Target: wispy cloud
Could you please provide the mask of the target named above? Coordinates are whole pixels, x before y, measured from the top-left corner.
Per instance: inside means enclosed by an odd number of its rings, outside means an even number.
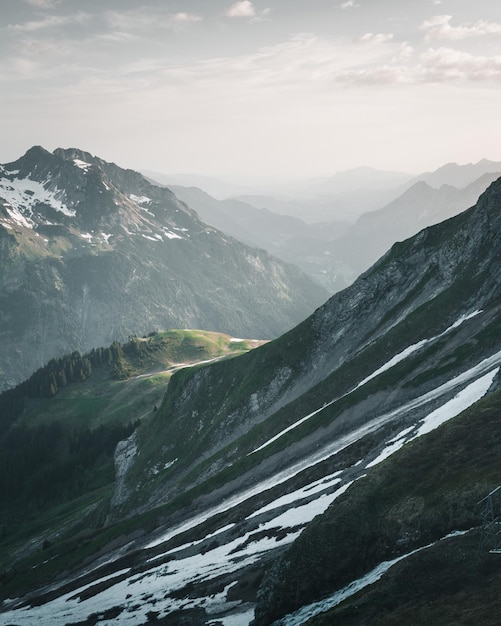
[[[476,55],[447,47],[442,47],[437,49],[430,48],[421,54],[414,62],[405,62],[405,55],[393,59],[383,64],[365,67],[352,68],[339,74],[336,79],[345,84],[360,85],[418,85],[427,83],[476,82],[496,82],[501,81],[501,55],[491,56]]]
[[[242,0],[234,3],[226,10],[225,15],[232,18],[251,18],[251,22],[267,20],[271,13],[271,8],[266,8],[258,11],[252,2],[248,0]]]
[[[53,8],[59,4],[61,0],[23,0],[25,4],[28,4],[37,8],[42,9],[48,9]]]
[[[161,11],[146,11],[142,8],[129,11],[109,11],[104,14],[105,21],[115,34],[120,33],[138,33],[167,28],[173,30],[177,30],[192,23],[201,22],[203,18],[198,15],[184,12],[172,13]]]
[[[91,16],[86,13],[80,12],[74,15],[62,16],[55,15],[47,16],[39,20],[30,21],[20,24],[12,24],[7,27],[12,31],[27,32],[31,32],[59,28],[71,24],[82,24],[88,21]]]
[[[354,0],[346,0],[348,1],[342,3],[339,5],[342,10],[343,10],[360,7],[359,6]]]
[[[190,14],[183,12],[172,14],[172,19],[174,22],[185,23],[194,22],[198,22],[202,21],[202,17],[198,15]]]
[[[459,40],[487,35],[501,35],[501,23],[491,22],[482,20],[472,23],[461,24],[457,26],[451,26],[452,15],[438,15],[422,23],[421,30],[426,31],[426,38],[428,41],[433,39],[454,40]]]
[[[256,14],[256,10],[252,2],[248,0],[243,0],[236,2],[227,9],[226,14],[229,17],[254,17]]]
[[[422,56],[423,68],[424,72],[423,77],[427,82],[472,81],[501,81],[501,55],[487,56],[476,55],[445,47],[427,50]]]
[[[370,32],[366,33],[357,39],[356,41],[363,43],[371,42],[374,43],[385,43],[393,40],[394,36],[392,33],[379,33],[375,34]]]

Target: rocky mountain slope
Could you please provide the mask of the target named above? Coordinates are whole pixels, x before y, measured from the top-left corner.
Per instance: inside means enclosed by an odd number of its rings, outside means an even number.
[[[290,614],[341,591],[345,596],[378,577],[399,591],[391,610],[405,612],[405,592],[392,573],[384,578],[391,565],[421,573],[429,562],[443,563],[448,546],[471,555],[482,524],[475,504],[498,485],[499,374],[501,366],[501,180],[495,181],[471,209],[395,245],[350,287],[335,295],[306,320],[276,340],[235,359],[175,373],[159,409],[117,448],[115,491],[107,502],[105,525],[90,524],[59,537],[47,550],[19,559],[2,576],[3,618],[12,624],[85,622],[142,624],[160,620],[170,623],[250,623],[255,617],[259,625],[283,618],[285,624],[306,623]],[[484,559],[464,574],[482,573],[485,589],[492,589],[499,572]],[[465,591],[452,575],[446,581],[452,597]],[[370,598],[365,604],[368,623],[372,623]],[[321,556],[328,540],[330,565]],[[384,603],[384,593],[376,589],[373,597]],[[454,564],[467,561],[456,550]],[[283,588],[282,580],[291,582],[291,593]],[[451,535],[468,530],[463,539]]]
[[[52,357],[74,350],[86,351],[132,335],[169,328],[200,328],[260,338],[274,338],[303,319],[327,297],[326,292],[295,268],[284,264],[263,251],[249,248],[200,221],[195,212],[181,202],[167,189],[153,185],[137,172],[126,170],[81,151],[57,149],[52,154],[36,146],[18,160],[0,167],[0,309],[2,354],[0,364],[0,389],[19,382]]]
[[[278,624],[416,624],[493,623],[500,606],[495,590],[501,582],[501,566],[499,555],[489,553],[489,544],[483,546],[479,523],[483,505],[479,504],[491,487],[498,486],[501,469],[501,458],[496,447],[501,433],[501,394],[498,390],[437,431],[409,444],[354,485],[323,514],[314,520],[267,575],[260,589],[256,624],[270,624],[274,619],[290,615]]]

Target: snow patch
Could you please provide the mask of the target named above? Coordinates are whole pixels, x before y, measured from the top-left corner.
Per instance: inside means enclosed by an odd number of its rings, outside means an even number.
[[[71,217],[75,216],[75,211],[68,208],[56,195],[62,195],[61,190],[49,191],[40,183],[27,178],[10,180],[3,178],[0,182],[0,195],[11,207],[10,213],[13,219],[20,222],[24,226],[32,227],[32,222],[28,220],[31,215],[35,206],[39,204],[45,204],[57,211]]]
[[[129,198],[138,204],[148,204],[152,202],[152,199],[148,197],[144,196],[138,196],[134,194],[129,194]]]
[[[452,537],[456,537],[467,533],[470,531],[453,531],[436,541],[418,548],[391,560],[385,561],[379,564],[362,577],[350,583],[330,596],[320,601],[312,603],[284,617],[277,621],[273,622],[272,626],[300,626],[308,621],[308,620],[337,606],[350,597],[381,579],[384,574],[395,564],[423,550],[429,549],[439,542]]]
[[[73,161],[74,165],[85,172],[93,165],[89,163],[79,159],[73,159]]]
[[[164,226],[163,231],[164,235],[169,239],[183,239],[183,237],[173,232],[165,227]]]
[[[499,371],[499,367],[492,370],[469,385],[461,391],[453,398],[427,416],[422,423],[413,439],[432,431],[442,424],[456,416],[480,399],[487,393]]]
[[[418,350],[425,345],[440,338],[466,321],[483,312],[481,310],[477,310],[471,313],[463,315],[445,330],[441,333],[428,339],[424,339],[416,343],[411,345],[393,357],[387,362],[367,377],[357,384],[357,388],[363,385],[385,371],[391,368]]]

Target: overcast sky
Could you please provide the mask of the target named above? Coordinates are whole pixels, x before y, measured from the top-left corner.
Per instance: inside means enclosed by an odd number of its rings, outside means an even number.
[[[465,163],[487,158],[501,161],[501,0],[243,0],[0,0],[0,163],[14,160],[36,143],[48,148],[79,147],[125,167],[171,173],[196,173],[223,176],[307,177],[327,175],[361,165],[419,173],[452,161]]]

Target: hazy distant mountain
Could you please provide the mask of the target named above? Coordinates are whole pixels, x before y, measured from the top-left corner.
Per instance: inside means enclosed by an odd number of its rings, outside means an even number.
[[[434,171],[430,172],[426,172],[414,178],[412,182],[416,182],[423,181],[432,187],[439,188],[443,185],[451,185],[460,189],[464,188],[471,184],[476,180],[486,174],[497,173],[501,176],[501,162],[496,162],[484,159],[476,163],[471,163],[463,165],[459,165],[456,163],[450,163],[446,164]]]
[[[312,194],[325,195],[333,195],[348,194],[353,192],[357,192],[363,189],[376,191],[381,190],[386,190],[398,187],[406,183],[412,179],[412,175],[407,173],[392,171],[381,170],[366,166],[363,166],[336,173],[328,179],[319,179],[310,184],[310,191]]]
[[[445,184],[437,189],[422,181],[416,183],[395,200],[381,209],[363,214],[341,238],[331,244],[332,256],[344,262],[358,273],[366,269],[373,263],[395,242],[404,240],[413,235],[423,228],[438,223],[455,215],[474,205],[480,195],[500,174],[484,174],[478,179],[461,189]]]
[[[176,185],[186,187],[194,187],[202,189],[207,193],[216,198],[221,199],[240,194],[245,192],[247,188],[244,186],[230,183],[213,177],[194,174],[172,174],[172,175],[151,171],[144,171],[142,173],[153,182],[168,186]]]
[[[292,327],[328,297],[328,293],[295,268],[272,257],[263,250],[252,249],[202,222],[193,210],[178,201],[169,189],[150,184],[140,173],[124,169],[76,149],[57,149],[52,154],[36,146],[18,160],[0,167],[0,341],[2,348],[0,359],[0,387],[18,382],[51,358],[77,349],[83,351],[137,334],[170,328],[200,328],[259,338],[272,338]]]
[[[333,293],[347,286],[355,276],[347,278],[346,271],[331,255],[327,243],[340,237],[348,228],[348,223],[333,221],[326,224],[308,224],[298,218],[287,215],[280,215],[265,208],[260,209],[238,199],[217,200],[201,190],[193,187],[168,186],[178,198],[195,210],[204,222],[221,230],[248,244],[263,248],[273,255],[287,262],[296,264],[303,271]]]
[[[265,208],[281,214],[294,216],[310,224],[320,223],[326,223],[331,221],[352,223],[363,213],[377,209],[385,205],[400,195],[405,187],[400,186],[396,188],[380,189],[366,188],[362,187],[343,192],[336,192],[321,194],[311,193],[312,187],[304,188],[298,191],[296,197],[288,197],[257,194],[248,194],[238,195],[233,198],[245,202],[259,208]]]

